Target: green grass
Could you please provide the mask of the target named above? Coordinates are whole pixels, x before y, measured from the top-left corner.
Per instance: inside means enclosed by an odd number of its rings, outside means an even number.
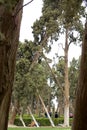
[[[70,130],[72,129],[66,128],[50,128],[44,127],[46,128],[8,128],[8,130]]]

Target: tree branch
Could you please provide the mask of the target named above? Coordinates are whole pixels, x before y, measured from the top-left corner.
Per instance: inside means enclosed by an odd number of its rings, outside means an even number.
[[[35,0],[32,0],[28,2],[19,8],[19,9],[14,15],[15,18],[17,15],[23,8],[24,7],[28,5]]]
[[[72,41],[70,41],[68,45],[68,49],[70,45],[71,45]]]
[[[63,44],[61,43],[59,43],[58,46],[60,46],[61,46],[64,51],[64,49]],[[59,45],[59,44],[60,44],[61,45]]]
[[[37,62],[38,59],[41,54],[42,50],[47,43],[48,36],[47,38],[46,33],[43,40],[44,41],[42,41],[38,52],[37,50],[36,53],[32,63],[29,70],[30,72],[31,70]]]
[[[64,95],[65,95],[64,92],[63,88],[62,88],[58,79],[59,78],[56,78],[55,74],[51,68],[47,60],[47,58],[43,53],[43,58],[44,58],[49,69],[52,75],[54,80],[57,85],[61,90],[63,94]]]

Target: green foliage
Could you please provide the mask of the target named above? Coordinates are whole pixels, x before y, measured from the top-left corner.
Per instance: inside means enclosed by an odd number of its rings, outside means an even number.
[[[74,107],[74,103],[76,95],[76,89],[78,85],[78,79],[79,71],[80,59],[80,57],[77,61],[74,57],[70,63],[69,67],[68,68],[69,76],[69,80],[70,90],[69,88],[70,92],[70,111],[73,112],[73,109],[71,109]],[[64,58],[60,58],[58,62],[58,64],[56,64],[55,74],[58,79],[60,86],[59,86],[54,83],[53,90],[54,94],[58,99],[59,105],[61,105],[61,110],[63,108],[64,104],[64,98],[63,94],[61,90],[62,88],[64,91],[64,66],[65,66],[64,62]],[[72,104],[72,108],[71,107]]]
[[[81,1],[69,0],[71,1],[65,0],[47,0],[43,0],[42,17],[41,15],[40,19],[35,21],[32,28],[33,30],[34,42],[38,45],[42,45],[46,49],[47,46],[48,48],[48,44],[46,43],[51,42],[52,44],[54,40],[57,41],[62,32],[64,34],[66,30],[67,27],[68,29],[68,38],[69,44],[73,43],[75,44],[79,43],[82,39],[83,30],[84,28],[81,19],[83,17],[85,18],[86,16],[85,7],[84,7],[81,5],[82,1],[80,0]],[[43,45],[45,42],[45,46]],[[48,38],[47,39],[47,40],[44,39]],[[77,35],[74,35],[75,34]]]
[[[70,63],[69,72],[70,89],[70,100],[74,101],[73,100],[75,99],[76,93],[76,89],[78,85],[79,69],[80,63],[80,57],[77,61],[74,57]]]
[[[20,106],[23,106],[23,108],[26,108],[28,104],[32,104],[34,103],[33,107],[35,106],[36,108],[35,104],[37,104],[37,96],[38,98],[37,90],[37,88],[44,99],[45,103],[48,104],[49,95],[51,95],[50,92],[51,94],[51,89],[48,85],[47,81],[49,76],[49,70],[48,72],[47,67],[45,61],[40,62],[42,63],[37,63],[36,66],[33,67],[32,71],[30,71],[30,67],[33,61],[35,54],[38,49],[37,45],[30,41],[25,41],[25,43],[20,43],[19,46],[17,55],[16,70],[15,74],[14,89],[12,97],[12,101],[14,102],[14,100],[18,100],[20,102]],[[46,94],[44,97],[44,93]]]
[[[16,118],[14,124],[18,126],[23,126],[23,125],[19,118]],[[31,125],[32,119],[30,118],[24,119],[23,117],[23,120],[25,123],[27,127],[30,123]]]
[[[43,13],[39,20],[36,20],[34,23],[32,29],[33,27],[33,31],[34,39],[37,44],[41,44],[44,40],[45,37],[47,37],[47,40],[50,36],[52,40],[53,39],[56,40],[58,38],[59,26],[57,21],[58,13],[59,12],[57,7],[54,11],[53,6],[52,7],[50,3],[50,6],[46,5],[45,4],[42,10],[42,14]],[[46,40],[45,42],[47,42]]]
[[[63,108],[64,104],[64,96],[62,90],[64,90],[64,77],[65,73],[64,75],[64,69],[65,65],[64,58],[59,58],[58,62],[59,63],[55,65],[56,68],[54,72],[55,72],[55,76],[57,77],[59,83],[57,86],[54,82],[54,84],[53,88],[55,96],[57,97],[59,105],[60,104],[62,104],[61,109]]]

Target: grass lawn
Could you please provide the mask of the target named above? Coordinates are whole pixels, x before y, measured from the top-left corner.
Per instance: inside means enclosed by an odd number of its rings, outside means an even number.
[[[44,127],[46,128],[8,128],[8,130],[72,130],[68,128],[57,128],[59,127],[53,128],[48,128]]]

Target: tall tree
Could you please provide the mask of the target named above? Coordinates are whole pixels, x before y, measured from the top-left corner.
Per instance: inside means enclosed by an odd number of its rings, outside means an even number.
[[[65,39],[64,54],[65,65],[64,74],[65,75],[64,78],[65,83],[64,90],[64,124],[65,126],[69,126],[69,86],[70,88],[69,84],[68,65],[68,54],[69,48],[71,44],[72,43],[76,44],[81,38],[81,35],[79,35],[79,40],[78,37],[75,36],[74,33],[75,30],[78,31],[79,34],[82,33],[82,29],[83,29],[81,21],[80,20],[82,14],[83,16],[82,12],[84,9],[84,7],[81,7],[79,2],[78,4],[78,8],[75,6],[77,5],[76,1],[70,1],[64,0],[66,1],[62,1],[64,2],[63,7],[62,17],[61,19],[63,20],[61,20],[63,28],[63,31],[65,35]],[[71,13],[68,13],[69,12]],[[59,19],[60,21],[60,18]]]
[[[84,7],[81,6],[80,1],[75,1],[69,0],[71,1],[66,0],[58,1],[54,0],[56,1],[43,0],[44,4],[42,11],[42,15],[39,20],[36,21],[33,26],[33,30],[35,42],[42,47],[46,48],[48,42],[51,41],[52,44],[54,40],[57,41],[59,37],[59,36],[62,32],[65,36],[64,50],[65,66],[65,73],[64,71],[65,78],[64,97],[65,102],[64,117],[64,125],[69,126],[69,86],[68,69],[68,55],[69,47],[71,43],[76,43],[76,41],[79,41],[81,37],[80,36],[82,35],[80,35],[76,37],[75,38],[74,31],[78,31],[79,33],[77,34],[81,34],[82,32],[83,27],[80,18],[82,17],[80,16],[84,14]],[[38,58],[40,55],[39,53]]]
[[[3,0],[1,1],[0,2],[0,119],[1,117],[0,124],[0,128],[3,130],[7,130],[8,119],[8,115],[10,102],[12,90],[13,82],[14,78],[14,74],[16,54],[18,44],[19,36],[20,26],[22,14],[22,10],[18,11],[22,6],[23,4],[23,0],[11,0],[7,1]]]

